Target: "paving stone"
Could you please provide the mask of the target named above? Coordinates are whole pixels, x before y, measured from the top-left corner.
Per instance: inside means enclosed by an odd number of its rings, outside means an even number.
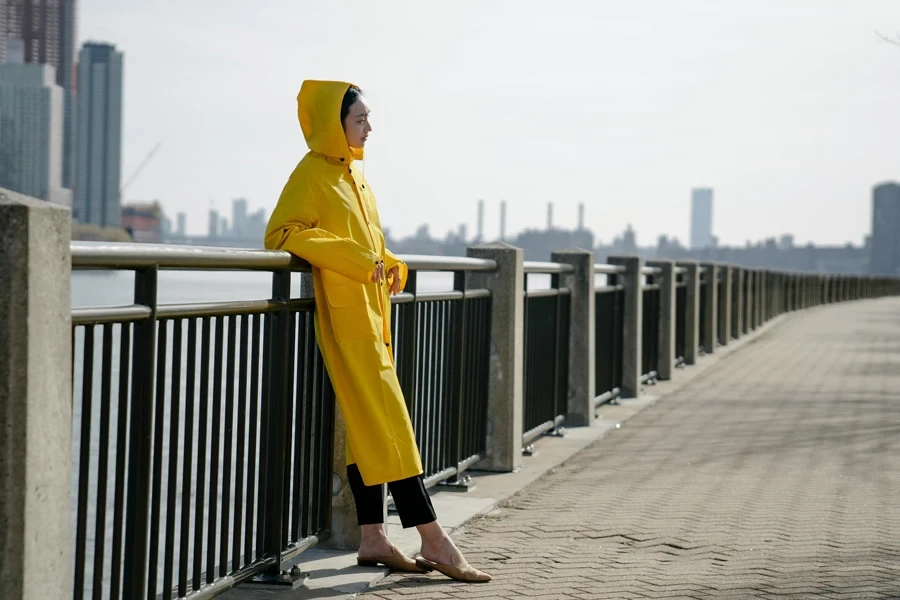
[[[887,299],[832,306],[791,315],[638,415],[500,506],[491,516],[471,521],[457,540],[470,562],[495,574],[493,583],[469,587],[429,576],[392,575],[363,594],[361,598],[562,598],[569,599],[676,598],[847,599],[900,597],[900,456],[900,299]]]

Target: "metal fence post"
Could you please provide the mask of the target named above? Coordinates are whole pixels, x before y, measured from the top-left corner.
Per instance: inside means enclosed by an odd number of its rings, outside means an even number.
[[[257,581],[290,584],[302,576],[281,571],[281,557],[286,541],[286,530],[284,526],[285,472],[287,462],[288,434],[287,424],[289,417],[287,413],[288,397],[292,393],[294,328],[289,303],[291,296],[291,270],[282,270],[273,272],[272,298],[285,304],[273,317],[269,363],[266,367],[269,380],[268,397],[264,399],[266,406],[264,411],[267,437],[266,463],[260,466],[266,473],[263,544],[265,554],[275,558],[275,564],[256,579]]]
[[[660,291],[660,302],[658,356],[657,375],[660,380],[668,380],[672,378],[675,367],[676,351],[675,345],[676,329],[676,277],[674,260],[650,260],[647,265],[661,269],[658,279]]]
[[[701,265],[705,270],[706,300],[705,311],[700,316],[704,323],[704,338],[698,341],[706,354],[714,354],[717,345],[719,320],[718,315],[719,281],[720,270],[718,264],[709,262]]]
[[[625,273],[617,276],[617,282],[624,287],[624,297],[622,365],[622,398],[638,398],[640,394],[641,380],[642,337],[643,287],[643,259],[635,256],[613,256],[608,258],[609,264],[622,266],[626,269]]]
[[[0,545],[4,554],[0,560],[0,596],[25,600],[72,599],[73,586],[71,466],[72,434],[71,258],[69,245],[71,234],[69,209],[0,188],[0,340],[0,429],[4,436],[4,454],[0,464]]]
[[[493,471],[515,471],[522,462],[524,362],[524,250],[502,242],[468,248],[468,257],[495,260],[498,268],[495,272],[471,272],[467,274],[467,286],[471,289],[489,289],[492,295],[491,350],[487,442],[485,459],[478,463],[476,468]]]
[[[127,499],[125,537],[125,560],[123,572],[124,587],[123,596],[126,600],[142,598],[146,593],[149,531],[149,516],[151,488],[151,465],[153,422],[153,404],[155,393],[157,282],[158,270],[155,266],[135,271],[134,303],[149,307],[152,315],[146,320],[134,324],[134,368],[132,381],[129,437]]]
[[[566,421],[573,426],[589,426],[593,423],[595,412],[595,354],[596,350],[594,254],[586,250],[576,249],[552,252],[551,261],[574,266],[574,272],[560,275],[561,286],[569,289],[571,293],[570,325],[566,337],[569,344],[569,394]]]

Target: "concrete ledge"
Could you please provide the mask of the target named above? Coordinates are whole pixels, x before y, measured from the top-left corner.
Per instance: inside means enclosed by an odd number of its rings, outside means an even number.
[[[451,534],[474,517],[491,512],[501,503],[523,490],[544,475],[568,461],[577,453],[601,439],[611,430],[621,428],[630,418],[680,389],[716,365],[765,335],[787,319],[800,312],[775,318],[764,326],[722,348],[715,354],[701,357],[697,364],[687,369],[677,369],[672,379],[644,388],[640,399],[621,399],[617,405],[600,405],[593,426],[568,428],[565,437],[544,437],[534,441],[537,452],[532,456],[524,458],[520,468],[512,473],[469,472],[477,484],[471,493],[439,492],[432,490],[431,497],[440,521]],[[356,553],[315,547],[299,556],[294,562],[310,575],[306,587],[291,591],[236,588],[221,597],[231,600],[303,600],[317,598],[350,599],[387,575],[388,570],[356,567]],[[388,519],[388,531],[392,541],[411,557],[419,551],[419,537],[415,529],[403,530],[397,517],[391,514]]]

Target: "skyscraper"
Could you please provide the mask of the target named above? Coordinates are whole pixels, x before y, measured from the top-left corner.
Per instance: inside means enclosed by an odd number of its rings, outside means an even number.
[[[0,65],[0,162],[0,186],[38,198],[66,205],[71,205],[71,192],[62,188],[62,151],[64,103],[63,90],[56,84],[53,66],[36,64],[4,63]]]
[[[713,200],[713,190],[708,188],[697,188],[692,191],[691,226],[691,231],[690,236],[692,249],[702,249],[712,246],[712,222]]]
[[[0,0],[0,64],[10,60],[11,48],[21,46],[24,62],[28,64],[46,64],[54,67],[56,83],[64,89],[64,118],[62,144],[62,180],[64,187],[72,187],[72,178],[74,167],[74,128],[75,120],[74,105],[75,83],[74,70],[75,36],[75,14],[76,0]]]
[[[110,44],[87,43],[82,48],[79,61],[78,144],[74,217],[82,223],[117,227],[121,225],[121,201],[120,197],[123,66],[123,55]]]
[[[248,203],[246,199],[242,198],[233,200],[232,207],[232,232],[235,237],[244,237],[247,232],[247,227]]]
[[[870,273],[875,274],[900,274],[900,183],[894,182],[889,182],[873,187],[873,220],[870,250]]]

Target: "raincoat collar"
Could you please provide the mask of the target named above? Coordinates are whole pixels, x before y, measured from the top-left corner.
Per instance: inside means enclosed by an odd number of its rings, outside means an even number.
[[[298,116],[308,147],[315,153],[345,164],[364,159],[363,149],[349,146],[340,119],[341,104],[345,93],[352,84],[346,82],[305,80],[297,97],[298,107]]]

